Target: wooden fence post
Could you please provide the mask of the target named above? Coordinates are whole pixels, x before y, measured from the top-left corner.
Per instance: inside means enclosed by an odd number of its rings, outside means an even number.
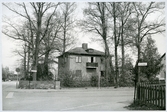
[[[164,101],[164,109],[166,109],[166,93],[165,89],[166,91],[166,86],[164,86],[163,89]]]
[[[155,85],[155,105],[157,105],[157,85]]]
[[[163,91],[162,86],[161,84],[160,89],[161,93],[160,91],[161,96],[160,94],[161,98],[160,97],[161,101],[160,99],[161,103],[161,109],[163,106]]]
[[[161,94],[160,85],[158,88],[158,107],[161,107]]]

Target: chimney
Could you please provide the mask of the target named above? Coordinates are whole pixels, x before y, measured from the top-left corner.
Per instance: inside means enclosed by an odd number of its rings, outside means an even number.
[[[88,49],[88,44],[87,43],[83,43],[82,46],[83,49],[86,50]]]

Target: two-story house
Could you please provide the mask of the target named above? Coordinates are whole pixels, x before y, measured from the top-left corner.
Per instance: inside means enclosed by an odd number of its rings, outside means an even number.
[[[82,81],[89,81],[92,75],[104,76],[104,59],[105,53],[91,48],[88,48],[88,44],[83,42],[82,47],[77,47],[66,52],[58,57],[58,77],[60,77],[61,73],[64,71],[70,71],[77,75],[77,76],[81,78]]]

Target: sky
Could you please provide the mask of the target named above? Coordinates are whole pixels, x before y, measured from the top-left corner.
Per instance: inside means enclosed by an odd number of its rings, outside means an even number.
[[[13,40],[14,39],[11,39],[3,34],[1,34],[0,39],[0,49],[1,47],[0,57],[1,61],[0,59],[1,64],[5,67],[6,66],[10,67],[9,68],[9,69],[14,71],[19,65],[18,59],[19,61],[20,57],[16,56],[13,52],[17,47],[18,46],[18,42]],[[96,42],[90,39],[90,38],[92,35],[86,33],[80,32],[78,33],[77,34],[78,40],[76,45],[77,47],[81,47],[82,43],[88,43],[88,47],[93,48],[98,50],[103,51],[103,48],[101,44],[99,43],[101,42]],[[166,39],[165,35],[155,35],[154,34],[153,39],[156,40],[156,44],[159,52],[162,56],[166,51]],[[7,10],[5,9],[7,8],[2,7],[2,12],[1,14],[13,15]],[[80,10],[79,8],[77,16],[83,16],[81,10],[82,12],[83,5],[82,7],[82,2],[80,5]],[[2,23],[1,24],[2,26]]]

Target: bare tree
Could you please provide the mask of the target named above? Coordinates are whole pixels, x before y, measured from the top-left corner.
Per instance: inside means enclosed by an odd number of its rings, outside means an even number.
[[[59,50],[57,50],[59,47],[60,42],[58,40],[61,27],[62,23],[61,24],[60,19],[56,13],[55,13],[53,17],[52,18],[49,23],[50,23],[47,28],[47,30],[49,31],[45,32],[45,38],[43,38],[43,40],[41,42],[40,46],[39,59],[43,60],[45,62],[40,65],[44,67],[41,68],[43,68],[43,72],[38,73],[42,76],[37,78],[39,78],[43,77],[47,78],[49,74],[48,75],[49,71],[49,64],[53,62],[57,63],[58,62],[50,58],[50,57],[53,53],[58,51],[59,53]],[[44,28],[43,30],[45,30]]]
[[[118,19],[118,10],[117,12],[118,8],[118,3],[112,2],[111,2],[107,4],[106,7],[110,15],[111,22],[113,22],[113,25],[112,23],[110,29],[114,31],[111,31],[112,35],[111,33],[112,37],[111,37],[113,41],[114,39],[114,46],[115,60],[115,75],[114,73],[115,77],[114,76],[115,85],[116,89],[118,86],[118,48],[120,37],[120,30],[117,23]]]
[[[35,3],[34,2],[28,3],[27,4],[23,3],[15,3],[16,6],[14,9],[12,6],[11,8],[9,4],[3,3],[4,7],[5,6],[11,11],[17,14],[27,20],[29,24],[30,35],[31,37],[32,47],[33,61],[32,68],[33,70],[37,70],[38,60],[39,51],[39,47],[41,42],[45,36],[45,35],[48,30],[47,28],[49,25],[50,20],[55,12],[59,3],[57,4],[52,3],[38,2]],[[17,37],[9,35],[7,34],[9,33],[5,32],[3,33],[9,36],[15,38],[13,39],[17,39],[24,40],[18,36],[20,36],[20,34],[18,30],[14,28],[17,32]],[[48,20],[43,20],[43,18],[47,12],[48,10],[49,12],[52,8],[53,11],[49,16]],[[42,25],[45,21],[47,25],[44,27],[46,27],[42,34]],[[36,72],[34,72],[33,76],[33,80],[36,80]],[[17,7],[19,7],[23,12],[16,10],[16,7]],[[33,12],[29,11],[31,9],[27,6],[30,6]]]
[[[23,60],[23,64],[22,62],[23,66],[23,74],[25,78],[27,75],[27,61],[26,63],[27,59],[27,53],[28,55],[26,43],[25,42],[22,46],[22,48],[23,49],[19,50],[18,49],[14,51],[17,55],[21,56]],[[21,52],[21,50],[22,50],[22,51]]]
[[[109,31],[114,34],[113,35],[111,38],[111,39],[114,38],[113,40],[114,40],[115,62],[115,82],[117,88],[118,86],[118,77],[119,73],[118,66],[118,46],[121,45],[122,53],[122,67],[121,74],[122,74],[126,73],[124,71],[124,62],[125,58],[124,49],[125,42],[124,41],[127,37],[124,39],[124,37],[126,33],[126,28],[125,26],[132,12],[131,11],[132,9],[131,4],[130,2],[126,3],[128,2],[111,2],[107,3],[106,7],[110,15],[111,22],[110,29],[114,31]]]
[[[59,36],[59,39],[62,44],[62,48],[61,46],[62,50],[61,53],[64,54],[68,47],[70,47],[73,43],[74,45],[75,40],[73,34],[72,34],[74,27],[76,19],[75,21],[74,16],[75,15],[73,15],[76,8],[76,3],[72,2],[63,2],[60,7],[62,8],[60,8],[61,22],[61,32],[62,36]]]
[[[156,12],[160,12],[160,11],[164,10],[164,3],[159,3],[161,2],[156,3],[154,2],[144,3],[138,2],[140,3],[133,3],[135,14],[133,16],[133,20],[131,22],[131,26],[133,30],[133,34],[131,33],[132,38],[133,36],[133,42],[137,49],[137,64],[140,60],[141,56],[141,45],[144,40],[144,38],[152,35],[155,34],[161,33],[165,31],[165,27],[164,29],[165,24],[164,22],[164,18],[160,18],[163,20],[159,20],[156,17],[154,21],[147,21],[148,17],[152,14]],[[136,73],[137,82],[140,82],[138,71],[139,72],[138,66],[137,68],[137,75]],[[162,14],[161,16],[163,17]]]
[[[3,28],[2,32],[6,35],[12,38],[18,40],[22,40],[19,43],[19,44],[21,47],[22,48],[18,50],[18,49],[14,51],[15,53],[23,58],[23,71],[25,78],[27,75],[27,73],[29,69],[30,51],[30,47],[29,47],[31,43],[29,37],[27,33],[28,33],[27,30],[27,25],[28,25],[25,21],[25,24],[24,22],[22,26],[17,24],[12,23],[11,21],[6,18],[3,18],[3,22],[6,24],[3,26]],[[11,29],[8,29],[9,28]]]
[[[129,38],[124,36],[126,36],[126,31],[127,27],[126,29],[126,24],[128,20],[133,12],[132,11],[132,7],[130,2],[122,2],[124,3],[119,3],[119,7],[117,8],[119,13],[119,18],[118,18],[120,22],[120,31],[121,29],[120,33],[121,33],[120,35],[121,39],[120,38],[121,42],[120,46],[121,44],[122,59],[122,68],[121,73],[123,76],[124,72],[125,57],[125,52],[124,48],[126,44],[126,38]]]
[[[111,73],[113,72],[113,69],[111,57],[109,48],[108,43],[109,36],[107,35],[108,31],[108,24],[107,26],[108,21],[108,17],[107,13],[106,4],[105,2],[92,2],[87,4],[90,6],[84,10],[84,14],[86,19],[82,21],[81,27],[82,26],[84,31],[91,32],[96,34],[99,35],[103,42],[105,47],[105,76],[108,81],[108,78],[111,82],[112,77]]]

